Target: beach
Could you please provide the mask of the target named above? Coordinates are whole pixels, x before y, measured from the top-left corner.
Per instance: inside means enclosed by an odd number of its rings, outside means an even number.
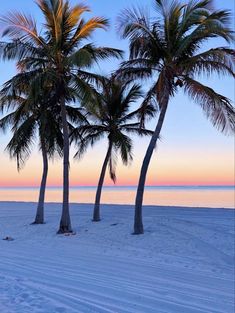
[[[0,313],[235,313],[235,190],[234,135],[235,131],[234,80],[235,76],[234,29],[234,1],[195,0],[113,1],[37,0],[1,1],[0,30],[0,162],[1,166],[0,185]]]
[[[79,313],[194,313],[234,313],[234,209],[144,206],[145,235],[132,236],[133,206],[127,205],[101,205],[102,222],[91,223],[93,205],[89,204],[70,204],[73,230],[77,234],[69,236],[56,235],[62,206],[57,203],[45,204],[45,225],[30,225],[34,218],[36,203],[28,202],[0,202],[0,238],[11,237],[12,241],[0,240],[0,313],[7,313]]]

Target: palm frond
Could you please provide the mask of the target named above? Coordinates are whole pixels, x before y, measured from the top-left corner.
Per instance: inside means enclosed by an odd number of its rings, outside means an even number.
[[[78,68],[82,68],[91,67],[94,63],[98,63],[100,60],[104,60],[112,57],[113,58],[121,58],[123,54],[123,51],[118,49],[106,47],[96,47],[92,44],[87,44],[80,49],[75,52],[68,58],[68,62],[72,65],[72,64],[78,67]]]
[[[197,20],[190,26],[192,30],[185,36],[183,36],[178,47],[177,56],[193,55],[194,52],[198,50],[202,43],[203,43],[209,39],[214,38],[222,38],[229,43],[232,43],[234,40],[234,32],[229,26],[231,19],[231,13],[226,10],[221,10],[219,11],[215,11],[209,12],[205,11],[204,16],[198,14]]]
[[[36,25],[36,21],[29,14],[28,16],[22,13],[18,12],[9,12],[9,13],[1,17],[0,20],[2,23],[6,25],[6,26],[3,31],[2,36],[7,36],[14,40],[19,40],[23,42],[24,43],[32,43],[37,45],[38,46],[44,45],[45,44],[43,40],[38,34]]]
[[[75,139],[76,137],[78,149],[75,155],[74,154],[74,158],[81,158],[87,150],[89,146],[92,147],[97,142],[102,139],[105,133],[101,131],[94,131],[85,136],[83,134],[79,133],[79,131],[77,128],[73,135]]]
[[[127,62],[129,61],[122,63],[120,68],[115,72],[117,78],[124,80],[136,80],[146,80],[151,78],[153,73],[153,69],[150,67],[145,67],[139,66],[141,67],[132,66],[131,62]]]
[[[135,103],[136,101],[141,99],[143,97],[143,93],[141,89],[140,85],[136,84],[133,84],[130,89],[129,89],[127,93],[123,98],[120,107],[120,111],[121,109],[124,115],[128,110],[131,104]]]
[[[143,8],[137,8],[133,7],[135,8],[123,10],[118,18],[118,31],[123,38],[128,38],[130,41],[129,49],[130,51],[130,59],[140,58],[146,58],[148,53],[151,50],[145,48],[148,47],[154,52],[155,58],[155,65],[159,60],[158,56],[164,53],[164,40],[162,34],[161,27],[159,23],[155,21],[154,25],[151,25],[149,16]]]
[[[90,38],[95,30],[100,28],[101,29],[107,29],[107,28],[109,24],[107,19],[100,17],[95,17],[90,19],[86,22],[83,21],[85,20],[81,20],[71,40],[71,46],[75,45],[82,40]]]
[[[67,105],[66,106],[66,110],[69,121],[77,125],[80,124],[88,124],[88,121],[86,115],[86,111],[82,108],[78,108]]]
[[[11,112],[13,113],[10,113],[6,115],[2,118],[0,120],[0,130],[4,132],[6,132],[7,129],[14,124],[15,118],[15,112]]]
[[[140,128],[139,126],[137,127],[128,126],[123,129],[128,133],[133,134],[140,136],[152,136],[154,132],[154,131],[144,128]]]
[[[18,39],[17,39],[10,42],[0,42],[0,57],[4,60],[13,60],[17,59],[19,61],[17,62],[22,62],[25,58],[29,58],[31,59],[34,57],[40,57],[42,56],[42,52],[39,48],[28,42],[25,43]]]
[[[116,174],[117,158],[117,149],[116,151],[115,147],[112,147],[111,153],[110,156],[108,165],[109,169],[109,174],[111,179],[114,183],[115,184],[117,179]]]
[[[117,150],[120,151],[121,158],[124,165],[126,165],[133,159],[132,152],[132,141],[130,137],[119,131],[118,131],[114,133],[116,134],[112,134],[112,141]]]
[[[220,75],[229,75],[234,77],[235,75],[234,71],[235,67],[235,50],[223,47],[217,47],[219,48],[212,49],[198,54],[186,60],[181,62],[183,67],[186,72],[196,75],[203,73],[210,75],[215,72]]]
[[[11,158],[15,158],[17,161],[17,169],[20,170],[29,156],[31,152],[31,148],[34,142],[35,137],[36,125],[34,117],[32,115],[32,117],[28,119],[16,130],[15,130],[12,138],[8,144],[6,148],[6,150],[10,152],[9,153]]]
[[[223,96],[217,93],[211,88],[200,83],[192,79],[187,77],[184,81],[184,88],[190,97],[201,106],[207,117],[217,129],[226,134],[230,133],[234,134],[235,128],[235,112],[234,108],[231,104],[230,100]]]
[[[72,74],[71,85],[76,91],[79,99],[83,104],[88,103],[91,101],[92,101],[93,96],[96,92],[95,88],[87,81],[83,79],[83,76],[73,75]],[[83,74],[84,76],[84,73]],[[88,76],[88,73],[87,74]]]

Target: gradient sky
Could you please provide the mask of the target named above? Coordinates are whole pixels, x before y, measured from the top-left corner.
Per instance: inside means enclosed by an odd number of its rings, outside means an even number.
[[[207,121],[200,107],[179,92],[171,101],[162,132],[162,138],[151,161],[147,181],[147,185],[234,185],[234,138],[222,135]],[[0,134],[0,186],[38,186],[40,182],[42,163],[40,154],[35,148],[30,158],[21,172],[17,172],[15,160],[10,160],[4,149],[11,136],[10,132],[6,134]],[[130,7],[134,4],[147,5],[151,8],[152,1],[121,0],[117,1],[103,0],[87,0],[86,3],[92,8],[93,15],[109,17],[112,25],[108,32],[98,31],[92,40],[97,44],[115,47],[128,51],[128,42],[119,39],[114,27],[116,17],[123,8]],[[80,162],[71,160],[71,185],[96,185],[106,149],[106,141],[101,141],[94,148],[89,150]],[[118,185],[137,185],[139,172],[143,157],[150,139],[134,138],[134,160],[130,166],[124,167],[119,159],[117,170]],[[13,0],[9,1],[1,1],[1,14],[13,10],[19,10],[32,14],[40,24],[42,20],[41,15],[33,0]],[[234,82],[231,78],[215,77],[209,79],[205,77],[200,80],[234,101]],[[54,160],[50,165],[48,184],[52,186],[60,186],[62,181],[62,160]],[[15,73],[14,63],[0,63],[0,85]],[[117,68],[118,63],[114,60],[100,64],[99,70],[103,75]],[[218,8],[226,8],[232,10],[234,16],[234,1],[221,1],[217,0],[214,5]],[[225,46],[225,42],[212,41],[211,45]],[[156,121],[152,120],[148,126],[154,128]],[[107,185],[113,184],[107,176],[105,183]],[[82,1],[70,0],[74,4]],[[75,151],[72,147],[71,157]]]

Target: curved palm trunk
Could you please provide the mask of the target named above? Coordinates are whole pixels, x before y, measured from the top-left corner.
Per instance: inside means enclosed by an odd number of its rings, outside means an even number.
[[[112,148],[112,144],[110,142],[109,145],[107,152],[102,168],[98,184],[96,195],[94,208],[93,213],[93,221],[96,222],[100,221],[100,202],[102,189],[105,175],[108,162],[110,158]]]
[[[63,137],[63,197],[62,212],[59,229],[57,233],[65,233],[72,232],[71,222],[70,218],[69,207],[69,147],[70,149],[69,139],[68,126],[66,114],[65,99],[61,99],[61,115],[62,119]]]
[[[169,95],[168,95],[164,97],[164,98],[161,105],[161,110],[157,125],[146,152],[142,165],[139,180],[136,197],[135,204],[134,228],[134,234],[138,235],[139,234],[143,234],[144,232],[143,224],[142,219],[142,207],[144,191],[145,184],[148,167],[150,162],[153,151],[155,147],[161,131],[165,116],[167,109],[169,99]]]
[[[41,144],[43,163],[43,171],[40,188],[39,197],[36,214],[35,221],[31,224],[43,224],[44,222],[44,208],[45,192],[47,179],[48,169],[48,160],[47,155],[44,138],[41,139]]]

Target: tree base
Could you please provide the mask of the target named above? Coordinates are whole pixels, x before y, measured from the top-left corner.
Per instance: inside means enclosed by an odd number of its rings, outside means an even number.
[[[144,230],[143,225],[138,225],[140,226],[135,226],[134,229],[134,233],[133,231],[132,235],[139,235],[144,234]]]
[[[132,235],[143,235],[145,233],[143,232],[133,232]]]
[[[35,221],[29,224],[31,225],[35,225],[46,224],[43,220],[42,222],[40,221]]]
[[[73,230],[66,227],[60,227],[60,228],[57,232],[57,234],[60,234],[73,233]]]
[[[100,222],[102,220],[99,218],[95,218],[97,219],[92,219],[92,222]]]

